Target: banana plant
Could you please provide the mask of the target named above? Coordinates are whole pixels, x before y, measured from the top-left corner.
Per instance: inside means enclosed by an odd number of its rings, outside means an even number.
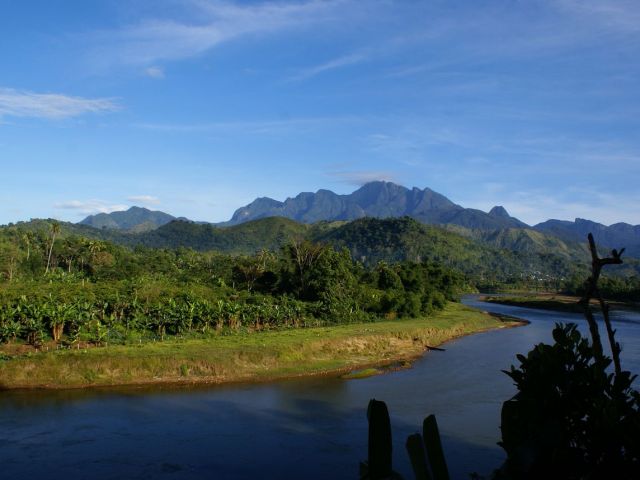
[[[218,300],[215,305],[216,327],[219,329],[223,327],[226,319],[226,303],[222,300]]]
[[[186,299],[182,304],[179,312],[180,316],[179,324],[178,329],[180,333],[191,332],[198,310],[198,303],[190,299]]]
[[[22,331],[22,326],[18,320],[17,322],[15,315],[16,315],[15,308],[11,305],[6,305],[1,307],[0,308],[0,341],[7,342],[15,341]]]
[[[19,302],[17,311],[20,322],[25,333],[27,342],[32,345],[38,347],[42,342],[44,335],[43,310],[42,305],[28,300],[26,296],[22,296]]]
[[[53,340],[57,343],[61,339],[65,323],[75,315],[73,311],[74,307],[72,304],[58,303],[52,300],[50,300],[43,304],[43,318],[51,332]]]
[[[87,301],[82,302],[76,302],[73,314],[70,318],[69,331],[69,335],[72,343],[80,345],[78,343],[82,334],[87,331],[90,324],[96,320],[97,314],[97,309],[95,305]]]

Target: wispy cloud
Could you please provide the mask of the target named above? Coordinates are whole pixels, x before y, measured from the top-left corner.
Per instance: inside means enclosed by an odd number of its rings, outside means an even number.
[[[253,4],[237,4],[224,1],[188,1],[183,11],[188,20],[165,19],[159,18],[143,20],[137,24],[124,27],[116,30],[93,33],[88,40],[93,44],[89,56],[103,68],[121,65],[155,65],[159,62],[183,59],[200,55],[222,43],[243,37],[263,35],[291,29],[298,29],[331,19],[339,18],[339,7],[350,1],[346,0],[312,0],[301,2],[280,2]]]
[[[369,58],[367,54],[363,53],[356,53],[348,55],[342,56],[321,64],[304,69],[288,79],[291,81],[299,81],[311,78],[328,71],[364,62]]]
[[[409,66],[396,67],[390,70],[386,75],[387,78],[402,78],[422,74],[428,71],[429,67],[426,65],[413,65]]]
[[[346,115],[329,117],[305,117],[269,120],[223,121],[218,122],[174,124],[150,123],[141,123],[133,124],[133,128],[162,132],[185,133],[213,133],[236,132],[244,134],[274,134],[291,132],[292,130],[299,131],[322,128],[331,128],[340,125],[362,123],[368,118],[356,115]]]
[[[126,199],[129,201],[135,203],[147,205],[160,205],[160,200],[158,197],[149,195],[134,195],[136,196],[131,196]]]
[[[429,122],[417,121],[413,119],[391,118],[386,120],[383,131],[366,135],[360,139],[365,151],[390,161],[398,162],[411,166],[423,165],[435,148],[465,148],[471,140],[465,137],[463,131],[454,127],[440,126],[434,126]]]
[[[623,32],[635,33],[640,32],[640,4],[635,0],[610,0],[606,1],[598,0],[559,0],[556,5],[562,9],[571,13],[582,17],[601,26]]]
[[[327,175],[347,184],[361,186],[367,183],[375,181],[386,181],[397,182],[397,178],[394,173],[387,171],[332,171],[327,173]]]
[[[152,66],[145,69],[145,74],[150,77],[153,78],[157,79],[161,79],[165,77],[165,72],[163,71],[165,70],[160,67],[156,66]]]
[[[0,116],[26,117],[52,119],[61,119],[75,117],[85,114],[94,113],[112,112],[121,108],[112,99],[102,98],[94,99],[64,95],[65,94],[39,93],[0,87]]]
[[[120,211],[128,209],[129,205],[119,204],[114,204],[96,199],[83,201],[75,200],[57,203],[54,206],[55,209],[68,210],[74,210],[80,214],[87,215],[101,213],[110,213],[116,211]]]

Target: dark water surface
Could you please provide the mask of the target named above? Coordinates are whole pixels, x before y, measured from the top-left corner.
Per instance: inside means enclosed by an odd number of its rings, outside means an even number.
[[[585,321],[578,315],[482,303],[469,296],[466,304],[531,320],[530,326],[487,332],[447,343],[445,352],[430,352],[410,369],[359,380],[328,378],[284,381],[272,384],[180,389],[43,392],[6,392],[0,394],[0,478],[185,479],[205,478],[356,479],[358,474],[358,461],[366,458],[367,425],[366,408],[370,397],[385,400],[390,408],[394,440],[394,465],[408,479],[412,477],[403,444],[408,435],[419,430],[424,416],[435,412],[443,436],[444,448],[453,478],[467,478],[470,471],[485,474],[500,464],[504,456],[498,446],[500,404],[515,393],[509,378],[499,371],[515,363],[515,354],[528,351],[535,342],[550,341],[554,321]],[[623,367],[640,372],[640,314],[624,312],[615,317],[623,352]]]

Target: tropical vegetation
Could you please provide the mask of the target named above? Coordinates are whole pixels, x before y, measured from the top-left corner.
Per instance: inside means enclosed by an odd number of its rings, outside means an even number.
[[[36,347],[49,340],[77,345],[83,343],[108,344],[164,338],[168,335],[194,335],[233,329],[262,330],[276,328],[363,322],[400,317],[425,316],[443,308],[447,302],[469,287],[460,273],[433,263],[403,261],[391,265],[381,261],[368,267],[354,260],[348,250],[295,237],[277,251],[261,250],[252,255],[231,255],[180,248],[172,250],[141,247],[130,248],[74,235],[61,236],[59,224],[52,223],[45,229],[8,228],[3,231],[0,262],[4,278],[0,286],[0,341],[5,343],[26,342]]]

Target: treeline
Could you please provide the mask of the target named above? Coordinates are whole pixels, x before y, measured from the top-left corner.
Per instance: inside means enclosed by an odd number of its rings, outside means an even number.
[[[335,250],[332,246],[303,240],[292,240],[278,251],[262,250],[254,255],[235,256],[181,249],[128,248],[101,241],[72,236],[62,237],[54,223],[47,230],[25,231],[18,228],[3,231],[0,241],[0,266],[4,280],[0,285],[0,342],[25,341],[36,346],[48,340],[69,342],[125,342],[175,335],[205,333],[216,330],[244,328],[256,330],[278,327],[291,327],[428,315],[453,300],[467,287],[463,276],[455,271],[429,262],[378,263],[368,267],[354,260],[347,249]]]
[[[604,276],[600,278],[598,286],[603,298],[625,302],[640,302],[640,276],[635,275],[628,277],[616,277]],[[563,293],[581,296],[585,294],[585,278],[573,277],[564,284]]]
[[[224,228],[181,221],[175,221],[154,230],[142,233],[130,233],[109,229],[98,229],[79,224],[61,223],[61,241],[70,235],[101,241],[106,241],[129,248],[144,247],[164,249],[189,248],[199,252],[216,252],[237,255],[251,255],[260,250],[280,251],[293,237],[331,245],[336,249],[348,248],[353,258],[370,267],[381,261],[393,263],[407,260],[419,263],[427,261],[444,265],[462,272],[477,286],[487,290],[504,287],[530,289],[558,289],[563,280],[577,273],[586,274],[589,260],[584,248],[574,245],[566,245],[559,240],[526,230],[510,230],[488,237],[467,229],[426,225],[408,217],[383,219],[364,218],[350,222],[321,222],[309,225],[278,217],[271,217]],[[40,235],[50,229],[46,220],[33,220],[0,228],[0,236],[6,231],[28,231]],[[640,265],[627,262],[615,271],[616,275],[625,276],[640,272]]]

